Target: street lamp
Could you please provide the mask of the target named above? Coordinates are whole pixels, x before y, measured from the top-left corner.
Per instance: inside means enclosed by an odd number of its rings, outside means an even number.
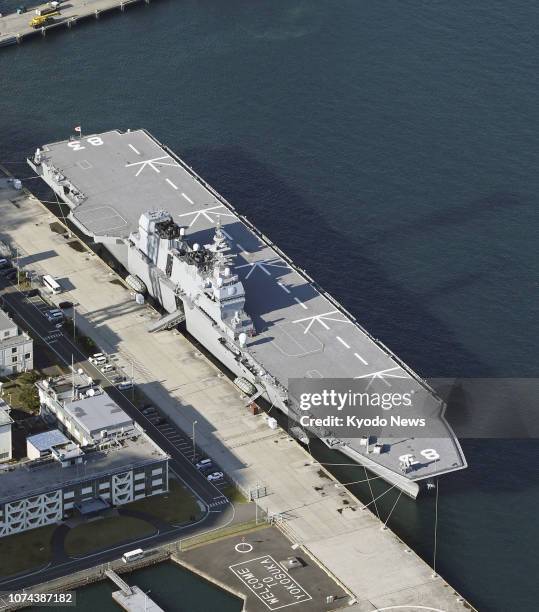
[[[195,446],[196,448],[195,441],[195,426],[197,423],[196,419],[192,424],[192,431],[193,451],[193,461],[195,461],[196,455]]]

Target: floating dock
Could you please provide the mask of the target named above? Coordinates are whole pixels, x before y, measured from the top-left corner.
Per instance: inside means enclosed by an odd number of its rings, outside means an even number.
[[[149,598],[147,594],[138,587],[129,585],[117,574],[113,570],[109,569],[105,573],[107,577],[120,587],[120,590],[112,593],[112,597],[116,603],[129,612],[165,612]]]
[[[102,15],[118,9],[124,11],[126,7],[136,4],[144,3],[149,4],[151,0],[70,0],[69,3],[63,3],[58,7],[59,15],[55,17],[47,24],[38,28],[34,28],[29,25],[30,20],[36,16],[35,8],[47,8],[47,4],[33,8],[22,14],[12,13],[0,17],[0,47],[21,43],[26,38],[38,36],[46,36],[48,32],[62,28],[72,28],[80,21],[91,18],[98,19]]]

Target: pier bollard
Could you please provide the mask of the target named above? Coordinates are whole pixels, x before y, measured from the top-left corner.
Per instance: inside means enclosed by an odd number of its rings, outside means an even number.
[[[97,9],[95,9],[95,15],[96,19],[99,19],[99,10]]]
[[[44,27],[41,28],[41,33],[44,38],[46,35],[46,28]]]
[[[120,2],[120,9],[123,13],[125,9],[125,7],[124,2],[122,2],[124,1]]]

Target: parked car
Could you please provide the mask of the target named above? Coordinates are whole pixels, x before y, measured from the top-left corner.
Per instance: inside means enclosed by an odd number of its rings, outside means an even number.
[[[208,475],[207,478],[208,481],[216,481],[221,480],[224,478],[224,474],[221,472],[215,472]]]
[[[134,386],[132,381],[128,380],[118,383],[117,385],[117,389],[122,391],[131,389]]]
[[[26,292],[26,297],[34,297],[40,295],[39,290],[35,288],[33,288]]]
[[[89,357],[89,361],[93,364],[98,366],[103,365],[107,363],[107,356],[102,353],[95,353]]]
[[[99,370],[100,369],[102,373],[107,373],[111,372],[115,370],[115,366],[106,363],[104,364],[99,366]]]
[[[58,305],[60,309],[65,310],[73,308],[73,303],[69,301],[63,301],[58,304]]]
[[[4,258],[0,258],[0,269],[3,269],[11,267],[11,263],[8,259]]]
[[[207,468],[213,465],[213,464],[212,460],[208,458],[204,458],[195,464],[195,467],[200,470],[206,469]]]
[[[57,323],[61,321],[63,321],[64,316],[61,310],[57,309],[52,309],[48,311],[47,311],[45,315],[49,322],[52,322]]]

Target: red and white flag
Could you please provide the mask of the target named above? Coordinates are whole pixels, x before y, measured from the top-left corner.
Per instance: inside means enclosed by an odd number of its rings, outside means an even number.
[[[81,133],[81,126],[77,126],[73,129],[77,132]]]

